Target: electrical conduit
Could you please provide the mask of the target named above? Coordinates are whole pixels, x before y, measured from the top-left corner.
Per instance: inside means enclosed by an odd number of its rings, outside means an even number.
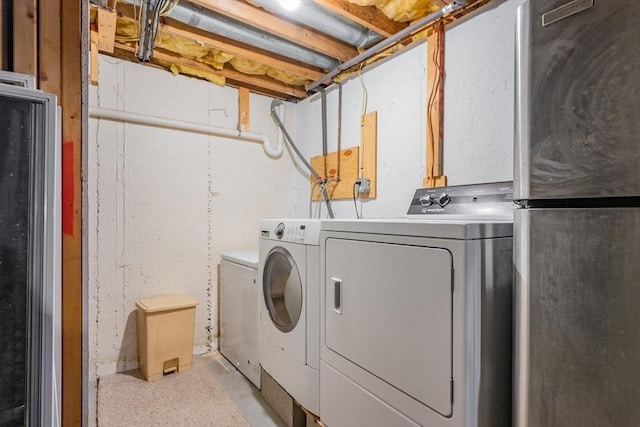
[[[322,179],[320,176],[304,157],[295,144],[278,115],[275,108],[282,104],[282,100],[274,99],[271,104],[271,116],[281,130],[285,138],[298,157],[318,182]],[[330,199],[326,190],[325,186],[321,186],[322,193],[327,207],[329,217],[334,219],[334,214],[331,205]]]
[[[323,84],[330,84],[332,78],[353,66],[361,63],[372,56],[393,45],[413,33],[418,31],[427,25],[435,21],[452,13],[468,4],[468,0],[454,0],[453,2],[415,22],[411,25],[396,33],[392,36],[383,40],[370,48],[340,65],[322,77],[307,86],[307,91],[313,90]]]

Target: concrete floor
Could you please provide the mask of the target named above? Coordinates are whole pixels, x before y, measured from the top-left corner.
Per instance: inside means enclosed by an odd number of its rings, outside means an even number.
[[[265,401],[261,395],[259,390],[248,380],[229,362],[219,353],[208,355],[207,367],[226,391],[230,398],[238,408],[242,415],[252,427],[288,427],[282,420]]]

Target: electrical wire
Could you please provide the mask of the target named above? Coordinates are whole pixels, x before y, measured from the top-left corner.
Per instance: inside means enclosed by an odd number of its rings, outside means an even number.
[[[358,211],[357,202],[356,189],[359,185],[357,181],[355,182],[354,183],[352,189],[353,194],[353,198],[354,206],[356,214],[357,219],[360,219],[361,217]]]
[[[364,122],[367,109],[368,97],[368,92],[363,80],[362,73],[362,69],[364,64],[363,62],[360,66],[358,74],[360,83],[362,88],[362,95],[361,118],[360,145],[361,148],[364,144],[363,135]],[[363,152],[362,150],[359,150],[358,168],[357,173],[357,178],[362,178]],[[356,215],[357,213],[357,207],[356,209]]]
[[[332,182],[338,183],[340,179],[334,178],[324,180],[322,179],[316,181],[313,186],[311,192],[310,198],[309,209],[310,218],[314,218],[312,206],[314,201],[313,198],[315,192],[316,186],[320,188],[319,195],[326,191],[327,186]],[[319,211],[318,218],[322,217],[321,216]],[[319,202],[323,202],[320,199]],[[320,204],[320,210],[322,205]]]
[[[309,217],[312,218],[314,217],[313,212],[313,197],[316,189],[320,182],[321,181],[316,181],[314,184],[310,193],[309,208]]]
[[[361,120],[361,128],[364,126],[364,121],[367,109],[368,97],[368,92],[363,80],[362,71],[365,62],[361,63],[358,71],[358,75],[362,90]],[[352,190],[354,206],[356,214],[357,219],[361,219],[361,214],[359,213],[357,203],[357,199],[359,199],[359,192],[356,197],[356,188],[360,185],[357,179],[353,185]],[[357,177],[360,178],[362,177],[362,150],[360,150],[359,157],[359,164]],[[361,129],[360,135],[360,146],[364,145],[363,144],[363,133]]]
[[[364,122],[364,117],[366,113],[367,108],[368,96],[368,92],[363,80],[362,73],[362,69],[364,65],[364,63],[363,62],[360,66],[358,74],[359,75],[359,79],[362,89],[362,97],[361,120],[361,124],[365,123]]]
[[[176,8],[180,1],[181,0],[174,0],[173,4],[171,4],[171,0],[166,0],[166,5],[161,12],[161,16],[165,16],[170,15],[172,11]]]

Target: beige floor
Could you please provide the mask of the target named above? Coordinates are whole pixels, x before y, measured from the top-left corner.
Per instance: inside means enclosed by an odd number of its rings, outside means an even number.
[[[134,371],[106,376],[100,379],[98,390],[98,427],[155,426],[220,426],[285,427],[284,423],[263,400],[258,389],[251,383],[217,352],[200,356],[194,356],[192,369],[186,372],[166,375],[159,381],[147,382],[140,375],[138,371]]]

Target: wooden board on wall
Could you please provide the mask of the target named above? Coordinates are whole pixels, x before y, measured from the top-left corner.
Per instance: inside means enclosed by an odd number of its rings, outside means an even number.
[[[39,88],[44,91],[55,94],[60,98],[61,88],[61,22],[60,18],[61,5],[59,1],[40,1],[39,8],[39,40],[38,53],[39,61],[38,65],[39,71]],[[50,17],[56,17],[52,20]]]
[[[377,190],[377,110],[364,115],[361,133],[362,133],[361,152],[362,161],[361,168],[361,177],[366,178],[370,180],[370,191],[367,193],[362,193],[359,197],[370,199],[376,198]]]
[[[238,89],[238,100],[239,112],[238,119],[239,117],[238,129],[241,131],[249,131],[250,125],[250,119],[249,110],[250,106],[249,101],[250,97],[249,96],[250,93],[248,89],[242,87]]]
[[[353,197],[353,184],[358,177],[359,155],[359,147],[351,147],[340,151],[340,182],[331,181],[326,187],[331,199],[349,199]],[[327,153],[327,174],[329,179],[336,178],[338,171],[337,152]],[[311,165],[321,175],[324,171],[324,156],[311,157]],[[311,184],[313,192],[312,196],[315,201],[323,199],[319,186],[314,187],[315,179],[311,176]]]
[[[115,36],[116,26],[116,20],[117,16],[115,12],[101,8],[97,9],[98,47],[99,51],[103,52],[114,53]]]
[[[50,17],[61,21],[61,92],[59,100],[62,107],[63,179],[62,294],[62,426],[83,426],[83,331],[82,236],[82,163],[83,139],[86,132],[86,105],[84,105],[88,72],[86,64],[88,35],[88,2],[81,0],[59,0],[61,5],[60,16]]]
[[[447,184],[447,178],[444,174],[443,159],[443,126],[444,84],[444,53],[445,45],[444,40],[445,34],[442,22],[434,26],[433,30],[427,37],[427,91],[429,95],[427,109],[427,146],[426,171],[422,186],[429,187],[443,186]]]
[[[37,46],[38,40],[37,36],[38,30],[38,13],[37,0],[21,0],[13,2],[13,38],[14,42],[13,51],[13,71],[34,76],[37,76],[38,58],[38,53]]]
[[[90,65],[89,80],[92,85],[98,85],[99,79],[99,49],[98,44],[99,36],[97,31],[91,30],[90,33]]]

